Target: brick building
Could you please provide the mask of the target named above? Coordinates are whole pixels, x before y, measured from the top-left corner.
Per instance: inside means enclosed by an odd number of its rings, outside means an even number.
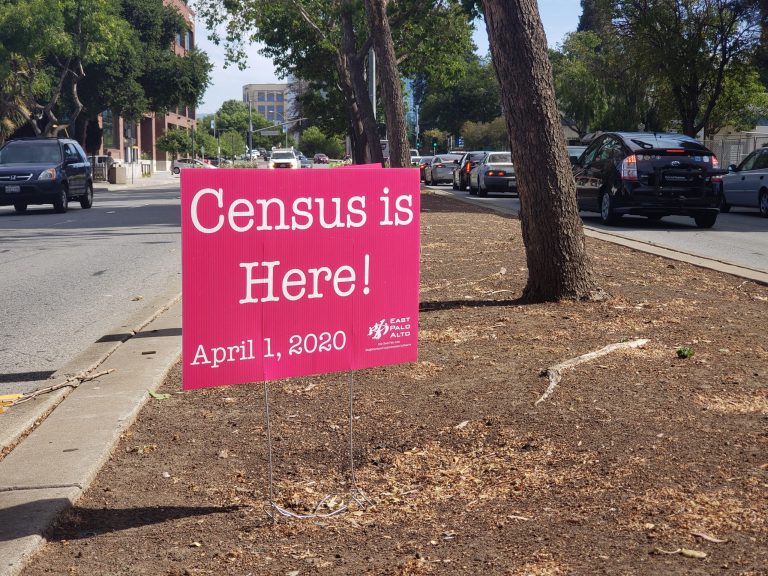
[[[196,127],[195,108],[186,107],[170,111],[165,116],[147,112],[139,122],[133,123],[113,115],[111,111],[104,111],[100,116],[100,122],[103,132],[102,153],[112,152],[112,157],[129,165],[137,165],[140,160],[149,161],[153,171],[170,170],[170,160],[166,153],[156,149],[155,145],[156,139],[172,128],[191,129]],[[165,5],[174,5],[189,25],[186,34],[176,36],[173,48],[176,54],[182,55],[195,46],[195,27],[194,14],[183,0],[163,0]]]

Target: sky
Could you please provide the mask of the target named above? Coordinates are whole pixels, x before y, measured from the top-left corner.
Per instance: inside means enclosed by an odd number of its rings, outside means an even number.
[[[198,108],[198,117],[218,110],[224,101],[233,99],[240,100],[242,96],[242,86],[251,83],[263,83],[286,82],[276,76],[272,62],[258,54],[258,46],[254,45],[249,52],[249,58],[246,70],[241,71],[234,65],[224,68],[225,57],[223,48],[210,42],[207,37],[208,33],[202,22],[198,22],[197,37],[197,47],[207,53],[214,66],[210,85],[205,93],[202,104]],[[580,0],[539,0],[539,9],[549,46],[553,48],[560,44],[567,33],[575,31],[581,11]],[[474,38],[479,54],[484,55],[488,53],[488,43],[484,26],[480,22]]]

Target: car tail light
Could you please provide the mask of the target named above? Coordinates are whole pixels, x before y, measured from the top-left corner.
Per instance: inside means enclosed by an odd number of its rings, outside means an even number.
[[[623,180],[638,180],[637,163],[637,158],[635,154],[631,154],[631,155],[624,159],[621,164],[621,176]]]
[[[720,166],[720,164],[718,159],[714,154],[711,156],[711,160],[713,168],[713,169],[718,170]],[[722,176],[720,175],[716,175],[712,177],[712,181],[715,182],[722,182]]]
[[[465,173],[470,173],[472,168],[472,166],[471,162],[467,162],[466,167]]]
[[[486,172],[486,176],[492,177],[497,176],[505,176],[507,172],[500,170],[490,170]]]
[[[440,168],[444,168],[445,166],[445,165],[441,163],[442,164],[437,164],[433,167]]]

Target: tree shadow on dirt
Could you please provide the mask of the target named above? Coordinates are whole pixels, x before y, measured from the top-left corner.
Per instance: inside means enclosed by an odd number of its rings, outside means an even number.
[[[188,518],[235,512],[244,507],[233,505],[231,506],[156,506],[115,509],[97,509],[74,507],[67,511],[58,522],[56,526],[49,530],[46,539],[54,541],[59,541],[89,538],[103,534],[126,530]]]
[[[443,310],[478,307],[503,307],[527,305],[532,303],[521,298],[510,300],[511,299],[498,300],[478,300],[466,299],[456,300],[436,301],[420,302],[419,307],[419,312],[430,312]]]

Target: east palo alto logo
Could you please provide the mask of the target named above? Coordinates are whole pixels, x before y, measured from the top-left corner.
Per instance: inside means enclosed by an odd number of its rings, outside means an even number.
[[[400,339],[411,336],[411,317],[394,317],[396,318],[383,319],[368,328],[368,335],[372,340],[376,341],[376,349],[404,346],[400,343]]]

